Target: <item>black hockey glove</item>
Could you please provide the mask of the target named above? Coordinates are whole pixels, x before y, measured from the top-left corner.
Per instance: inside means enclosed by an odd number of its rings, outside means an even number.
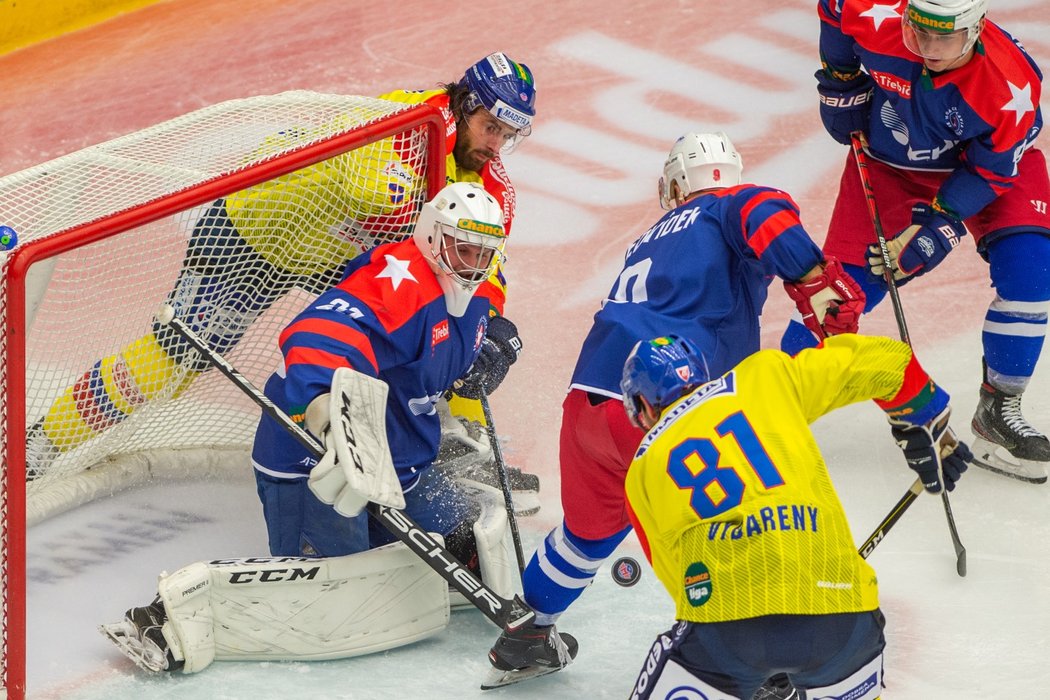
[[[517,360],[522,348],[522,344],[515,325],[503,316],[496,316],[489,319],[487,331],[481,347],[480,353],[468,372],[454,387],[455,393],[467,399],[480,399],[483,394],[487,396],[496,390],[506,376],[510,366]]]
[[[851,145],[851,133],[857,131],[867,132],[869,123],[874,82],[866,72],[860,71],[845,79],[834,77],[823,68],[816,72],[820,105],[819,109],[821,118],[827,132],[838,142],[845,145]]]
[[[942,488],[942,476],[944,485],[949,492],[954,490],[956,483],[973,459],[973,455],[965,443],[959,442],[948,423],[951,408],[947,408],[924,425],[916,425],[904,422],[891,420],[891,431],[898,445],[902,450],[909,467],[917,473],[928,493],[939,493]]]

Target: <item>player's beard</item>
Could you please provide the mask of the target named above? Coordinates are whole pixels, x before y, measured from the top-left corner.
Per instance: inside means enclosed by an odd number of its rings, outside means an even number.
[[[484,147],[477,147],[467,125],[461,121],[458,130],[458,137],[453,152],[456,161],[459,166],[477,172],[481,170],[488,161],[495,157],[496,153]]]

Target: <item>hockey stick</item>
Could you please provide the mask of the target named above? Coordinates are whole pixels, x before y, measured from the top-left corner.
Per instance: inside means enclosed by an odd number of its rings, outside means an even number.
[[[493,591],[476,577],[436,539],[423,529],[406,512],[370,502],[366,510],[397,539],[414,552],[449,584],[457,590],[497,626],[504,629],[511,620],[515,624],[534,615],[534,611],[517,599],[507,600]],[[209,346],[179,318],[175,317],[173,308],[166,304],[157,315],[158,322],[171,327],[188,342],[207,360],[255,402],[266,414],[280,423],[282,427],[318,460],[324,455],[325,449],[313,436],[298,425],[223,357]]]
[[[506,509],[519,570],[519,578],[523,575],[525,564],[520,537],[513,505],[510,482],[506,464],[504,460],[499,439],[496,433],[487,395],[482,391],[480,401],[486,423],[486,429],[490,443],[505,502]]]
[[[869,213],[879,245],[883,263],[883,275],[891,300],[901,340],[911,346],[911,343],[895,279],[885,235],[878,212],[874,191],[867,168],[867,162],[864,150],[866,139],[862,131],[856,131],[851,134],[851,144],[865,196]],[[957,572],[959,576],[966,576],[966,551],[960,539],[946,488],[942,488],[941,495],[950,534],[957,559]],[[893,510],[903,506],[901,513],[909,507],[913,498],[904,503],[907,498],[907,493]],[[888,517],[873,535],[873,537],[881,531],[883,535],[888,531],[887,523]],[[910,489],[909,493],[922,483],[917,479]],[[888,523],[890,527],[896,519]]]

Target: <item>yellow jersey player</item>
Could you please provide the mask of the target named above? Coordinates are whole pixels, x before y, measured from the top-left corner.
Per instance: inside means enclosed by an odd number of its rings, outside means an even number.
[[[166,303],[220,354],[235,348],[254,320],[296,287],[316,295],[338,282],[348,261],[381,242],[407,237],[424,200],[423,149],[410,138],[408,144],[386,139],[268,182],[229,195],[214,202],[195,224],[179,275]],[[181,394],[208,365],[168,327],[155,323],[149,333],[99,360],[53,402],[44,415],[26,431],[27,479],[42,476],[57,457],[123,422],[144,404]],[[428,103],[440,110],[445,119],[446,182],[475,182],[493,196],[502,210],[504,229],[509,233],[515,211],[515,192],[499,157],[529,135],[535,111],[535,83],[530,69],[497,51],[476,63],[460,78],[433,90],[396,90],[380,97],[409,104]],[[509,365],[491,354],[483,356],[463,392],[472,398],[501,379]],[[498,269],[484,285],[493,315],[502,314],[504,297],[503,273]],[[521,347],[513,324],[498,316],[488,328],[498,342]],[[274,150],[293,133],[271,135],[262,149]]]
[[[881,694],[884,617],[879,609],[876,574],[856,550],[846,517],[808,424],[838,407],[872,398],[889,416],[893,434],[928,491],[951,490],[973,456],[948,425],[950,397],[928,377],[906,344],[886,338],[842,334],[793,357],[776,350],[759,351],[722,376],[709,381],[704,357],[692,341],[674,336],[638,342],[625,363],[621,385],[627,416],[646,432],[625,481],[631,519],[658,577],[675,601],[678,624],[655,640],[631,698],[663,698],[670,689],[693,689],[708,700],[749,699],[768,677],[782,673],[811,696],[873,700]]]

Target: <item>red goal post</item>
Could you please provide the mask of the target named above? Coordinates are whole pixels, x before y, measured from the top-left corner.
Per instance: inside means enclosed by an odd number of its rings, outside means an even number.
[[[445,184],[445,122],[438,109],[371,98],[295,91],[221,103],[7,176],[0,178],[0,224],[16,231],[17,245],[0,253],[0,426],[0,549],[0,592],[3,612],[0,698],[22,700],[26,687],[26,527],[33,522],[146,479],[196,476],[229,466],[248,470],[247,452],[258,416],[255,406],[214,372],[207,372],[150,325],[155,311],[167,300],[195,312],[229,357],[250,380],[261,383],[278,365],[277,335],[287,322],[321,288],[360,241],[405,234],[419,207]],[[27,435],[32,438],[32,478],[27,480]]]

